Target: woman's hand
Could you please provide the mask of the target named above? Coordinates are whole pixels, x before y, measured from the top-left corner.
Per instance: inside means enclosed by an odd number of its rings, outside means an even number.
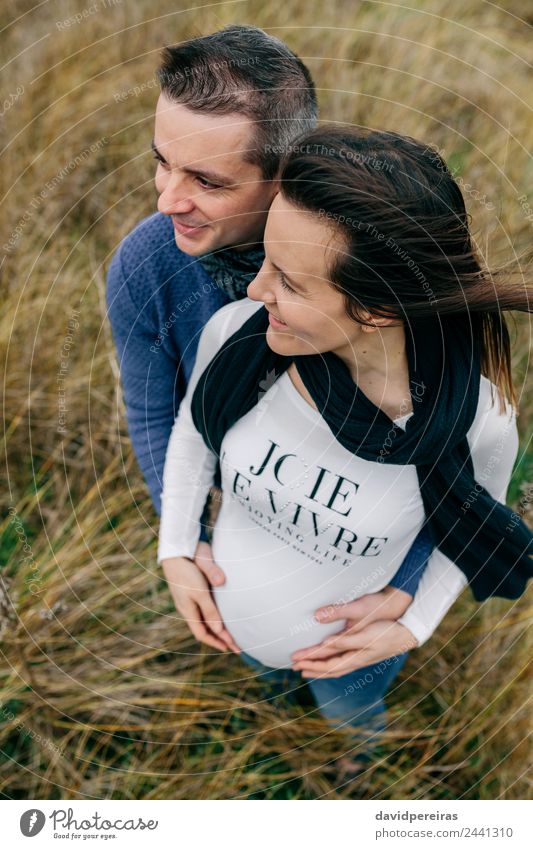
[[[298,651],[293,654],[293,669],[301,672],[303,677],[336,678],[367,666],[376,664],[386,659],[403,653],[417,646],[418,642],[410,630],[396,621],[381,620],[373,622],[362,629],[349,627],[338,634],[328,638],[321,643],[308,649]]]
[[[337,662],[346,664],[347,658],[341,659],[340,649],[351,650],[348,672],[393,656],[398,653],[398,645],[402,652],[417,646],[418,642],[408,629],[395,621],[405,612],[412,600],[412,596],[402,590],[388,586],[379,592],[367,594],[356,600],[348,603],[331,605],[318,609],[315,614],[318,621],[328,623],[339,619],[347,620],[345,628],[337,634],[311,647],[293,653],[292,660],[296,664],[293,668],[301,670],[303,675],[308,671],[319,670],[306,664],[313,660],[323,662],[327,660],[329,672],[328,677],[336,677],[346,673],[342,671],[331,672]],[[388,628],[371,628],[372,623]],[[357,660],[353,652],[358,652]],[[348,643],[341,642],[347,638]]]
[[[221,568],[216,564],[213,558],[211,545],[207,542],[201,541],[198,542],[194,558],[195,563],[208,580],[211,586],[219,586],[225,582],[225,575]]]
[[[183,617],[194,636],[202,642],[224,652],[229,648],[240,654],[240,649],[225,628],[218,610],[213,600],[209,584],[203,573],[203,568],[211,575],[214,569],[219,571],[222,579],[218,578],[219,584],[225,581],[224,573],[215,566],[210,553],[200,550],[201,568],[188,558],[184,557],[168,558],[162,561],[162,568],[168,583],[177,610]],[[200,543],[195,554],[195,558],[199,556],[198,551],[200,545],[210,547],[207,543]]]

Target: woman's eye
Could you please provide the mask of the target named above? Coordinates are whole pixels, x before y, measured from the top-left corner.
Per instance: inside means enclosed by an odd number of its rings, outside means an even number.
[[[156,154],[154,154],[152,158],[156,160],[156,162],[164,167],[168,167],[168,163],[161,158],[161,157]]]
[[[292,293],[294,293],[295,290],[286,282],[286,279],[282,273],[280,271],[279,276],[279,277],[282,287],[286,290]]]

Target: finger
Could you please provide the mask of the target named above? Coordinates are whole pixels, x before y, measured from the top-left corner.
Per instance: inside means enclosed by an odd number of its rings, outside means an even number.
[[[224,626],[223,620],[213,599],[210,592],[206,591],[200,597],[195,599],[196,603],[200,609],[203,622],[216,638],[221,639],[233,652],[240,653],[240,649]]]
[[[302,677],[306,677],[310,674],[313,675],[330,674],[337,677],[359,668],[369,665],[371,661],[368,652],[361,651],[349,652],[337,655],[325,661],[307,661],[301,671]]]
[[[345,653],[337,653],[330,658],[319,661],[311,661],[304,664],[302,669],[299,670],[304,677],[310,674],[315,675],[334,673],[337,677],[343,674],[343,670],[345,663]]]
[[[201,612],[196,608],[192,613],[187,615],[186,622],[191,631],[198,641],[211,646],[224,652],[228,648],[225,642],[209,633],[207,628],[201,620]]]
[[[230,649],[231,649],[237,654],[241,653],[241,649],[236,643],[229,632],[225,628],[218,636],[226,642]]]
[[[363,631],[350,631],[330,641],[325,641],[324,648],[327,649],[331,649],[339,651],[353,650],[364,650],[369,648],[369,640],[365,636]]]
[[[301,672],[302,677],[340,677],[350,672],[354,665],[350,660],[350,654],[344,653],[338,654],[326,661],[314,662],[307,665]]]
[[[316,611],[316,617],[322,622],[329,622],[341,619],[345,619],[349,620],[351,626],[359,624],[363,627],[362,623],[367,624],[377,618],[376,610],[379,606],[379,602],[376,598],[376,594],[368,594],[355,601],[338,605],[329,605]]]
[[[228,648],[225,642],[211,635],[202,623],[189,621],[188,624],[193,634],[198,641],[206,644],[223,652],[227,652]]]
[[[315,611],[315,618],[320,622],[329,622],[345,618],[345,615],[342,615],[342,611],[347,605],[333,605],[327,605]]]
[[[224,624],[214,601],[209,590],[205,590],[193,594],[193,600],[200,610],[201,617],[205,624],[215,635],[219,636],[224,629]]]
[[[309,647],[295,651],[291,656],[292,660],[297,660],[304,656],[313,655],[318,652],[322,649],[324,645],[324,641],[320,642]]]
[[[212,549],[208,542],[200,541],[197,547],[194,560],[200,570],[213,586],[219,586],[225,583],[226,578],[224,572],[215,562],[212,555]]]
[[[312,659],[317,659],[322,656],[321,652],[326,652],[328,656],[347,649],[351,650],[367,648],[368,643],[368,639],[363,632],[354,632],[352,628],[349,628],[336,635],[327,638],[317,647],[313,647],[314,651],[305,650],[295,658],[299,663],[307,658]]]
[[[323,646],[320,651],[303,657],[295,662],[300,664],[304,663],[308,660],[320,660],[328,658],[340,653],[341,649],[336,645],[332,646]]]
[[[219,612],[210,595],[206,595],[199,599],[195,600],[200,612],[202,623],[207,629],[208,633],[224,643],[229,648],[236,653],[240,653],[241,650],[225,627]]]
[[[338,650],[335,645],[331,646],[331,645],[320,644],[311,648],[294,653],[292,660],[293,664],[302,663],[307,659],[322,659],[326,657],[329,657],[338,652]]]

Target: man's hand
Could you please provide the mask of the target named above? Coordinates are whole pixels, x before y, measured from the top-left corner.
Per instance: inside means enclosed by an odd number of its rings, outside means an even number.
[[[318,609],[315,614],[318,621],[326,623],[341,619],[346,621],[346,626],[341,632],[311,647],[294,652],[292,656],[293,668],[302,671],[303,676],[323,671],[327,665],[328,673],[323,677],[337,677],[351,671],[380,661],[417,646],[418,642],[408,629],[395,621],[405,612],[412,600],[412,596],[402,590],[388,586],[376,593],[371,593],[349,603],[331,605]],[[318,661],[319,667],[315,666],[311,661]]]
[[[382,590],[375,593],[369,593],[354,601],[342,604],[332,604],[318,609],[315,614],[318,621],[327,623],[341,619],[349,620],[347,624],[352,632],[363,629],[372,622],[380,620],[396,620],[403,615],[413,600],[413,596],[406,592],[395,587],[387,586]]]
[[[301,671],[302,677],[336,678],[361,668],[378,663],[386,659],[403,653],[417,646],[418,642],[409,629],[395,621],[375,621],[362,630],[345,630],[325,640],[321,643],[309,649],[296,652],[292,655],[294,670]]]
[[[204,553],[201,557],[202,569],[187,557],[168,558],[162,561],[163,570],[177,610],[183,617],[194,636],[201,642],[225,652],[229,648],[239,654],[240,650],[224,626],[218,610],[213,600],[209,584],[201,570],[208,569],[212,573],[214,566],[220,573],[223,580],[218,582],[223,584],[225,577],[219,567],[215,567],[211,558]],[[210,550],[210,546],[205,542],[198,545],[205,546]],[[198,549],[195,556],[198,556]]]

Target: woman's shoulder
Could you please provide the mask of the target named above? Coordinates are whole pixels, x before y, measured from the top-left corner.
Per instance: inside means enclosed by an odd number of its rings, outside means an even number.
[[[253,313],[263,306],[262,302],[254,301],[247,297],[227,304],[213,314],[205,325],[204,333],[220,346],[250,318]]]
[[[498,389],[495,384],[482,374],[480,381],[479,396],[476,415],[467,436],[472,447],[477,446],[493,447],[509,439],[513,441],[517,440],[516,413],[510,402],[506,398],[502,409]]]

